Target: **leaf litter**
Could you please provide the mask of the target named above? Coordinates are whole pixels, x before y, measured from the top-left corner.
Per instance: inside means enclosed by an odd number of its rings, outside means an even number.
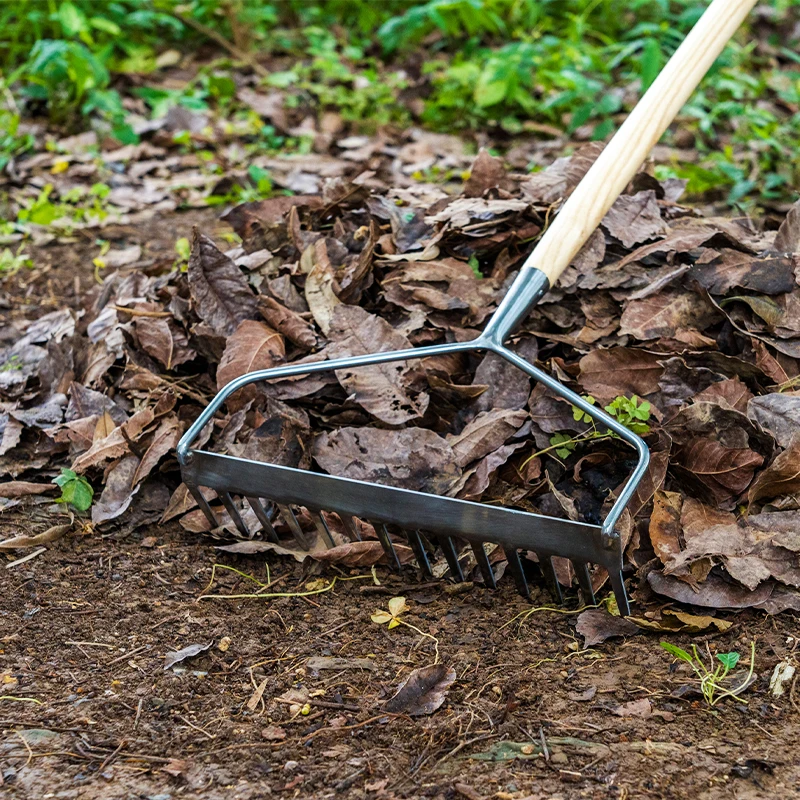
[[[501,161],[481,151],[459,196],[457,184],[422,193],[398,173],[358,179],[355,162],[316,155],[302,168],[317,171],[313,189],[302,195],[242,203],[224,216],[242,240],[234,249],[196,230],[186,268],[170,259],[141,267],[141,252],[122,250],[91,305],[78,314],[65,306],[36,319],[14,319],[15,337],[0,342],[0,481],[22,485],[67,467],[88,480],[96,492],[91,516],[97,526],[139,525],[154,514],[179,521],[189,530],[207,530],[194,500],[180,484],[174,444],[218,388],[253,369],[475,337],[552,214],[552,204],[572,189],[598,152],[589,145],[532,177],[508,172]],[[634,395],[650,405],[647,435],[654,463],[631,511],[636,532],[626,552],[627,572],[651,564],[639,589],[693,605],[774,610],[797,607],[800,567],[796,535],[772,524],[800,510],[800,411],[800,260],[796,204],[776,232],[742,219],[705,218],[679,202],[678,188],[643,174],[617,202],[558,285],[526,319],[511,346],[575,389],[603,404]],[[566,404],[535,391],[527,377],[495,358],[456,356],[252,384],[230,398],[216,423],[204,433],[203,447],[379,483],[596,521],[632,466],[632,453],[611,436],[579,443],[564,456],[550,449],[552,436],[573,439],[584,431]],[[314,550],[312,557],[356,567],[379,562],[375,531],[365,527],[361,543],[352,542],[332,514],[333,550]],[[40,502],[36,494],[9,488],[7,502]],[[214,535],[235,541],[235,527],[228,520]]]

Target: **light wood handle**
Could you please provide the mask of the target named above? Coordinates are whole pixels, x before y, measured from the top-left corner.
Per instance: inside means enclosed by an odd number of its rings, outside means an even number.
[[[757,0],[714,0],[710,5],[568,199],[524,265],[536,268],[546,274],[552,286],[596,228],[691,94]]]

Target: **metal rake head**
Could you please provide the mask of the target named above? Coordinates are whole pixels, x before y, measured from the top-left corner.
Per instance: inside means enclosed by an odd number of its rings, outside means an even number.
[[[429,553],[433,543],[441,546],[453,579],[464,580],[453,539],[469,541],[486,585],[495,588],[495,578],[483,544],[492,542],[502,546],[519,592],[527,597],[529,591],[520,551],[536,553],[543,576],[558,602],[562,597],[551,559],[557,555],[571,560],[586,603],[595,602],[588,564],[600,564],[607,569],[621,614],[630,613],[622,573],[622,546],[615,524],[647,468],[649,453],[645,443],[622,424],[504,346],[503,338],[531,304],[530,280],[525,290],[511,291],[482,335],[475,340],[305,364],[292,365],[246,374],[224,387],[185,434],[177,448],[184,482],[213,526],[219,523],[199,487],[215,489],[231,519],[245,537],[253,536],[235,505],[234,495],[245,497],[262,525],[263,535],[277,543],[276,520],[281,517],[302,549],[310,545],[298,522],[294,507],[303,507],[309,511],[322,541],[329,547],[335,545],[321,511],[337,512],[350,538],[360,539],[356,518],[373,524],[391,566],[401,566],[386,525],[402,530],[422,571],[431,574]],[[228,396],[248,384],[325,371],[363,367],[376,364],[470,351],[492,352],[499,355],[600,422],[635,447],[639,457],[637,465],[602,525],[583,523],[447,497],[260,462],[189,448]],[[542,285],[534,293],[539,297],[547,287]]]

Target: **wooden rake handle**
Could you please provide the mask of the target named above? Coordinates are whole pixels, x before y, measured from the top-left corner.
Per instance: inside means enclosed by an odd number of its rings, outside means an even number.
[[[590,236],[694,90],[757,0],[714,0],[701,17],[568,199],[524,265],[538,269],[547,276],[552,287]]]

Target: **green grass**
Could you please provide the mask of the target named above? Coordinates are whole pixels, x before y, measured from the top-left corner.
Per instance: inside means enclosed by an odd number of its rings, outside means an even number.
[[[354,131],[374,132],[379,126],[420,124],[437,131],[489,130],[500,144],[526,131],[556,129],[585,138],[605,139],[666,61],[707,4],[694,0],[517,0],[448,0],[363,2],[359,0],[286,0],[258,3],[247,0],[65,0],[20,0],[0,5],[0,65],[5,99],[0,138],[0,166],[30,149],[30,138],[16,133],[22,117],[46,114],[57,129],[73,132],[92,125],[124,143],[136,141],[122,101],[132,91],[156,117],[174,103],[218,114],[246,131],[255,153],[304,146],[271,133],[236,102],[233,63],[257,60],[269,66],[261,82],[286,93],[286,104],[314,114],[335,109]],[[791,199],[800,179],[800,161],[794,157],[800,142],[800,44],[788,38],[800,11],[800,0],[770,0],[772,22],[762,13],[757,28],[743,29],[721,56],[665,140],[695,150],[699,158],[661,166],[661,174],[688,178],[690,193],[743,205]],[[194,52],[202,66],[181,90],[159,86],[161,69]],[[223,48],[213,35],[224,37],[229,47]]]

